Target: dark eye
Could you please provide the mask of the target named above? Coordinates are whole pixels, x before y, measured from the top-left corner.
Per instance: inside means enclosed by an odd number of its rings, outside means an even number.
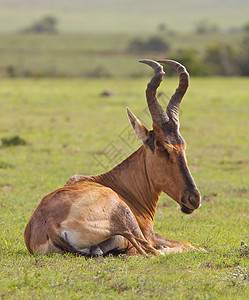
[[[158,150],[161,152],[166,154],[169,155],[169,153],[165,147],[158,141],[156,141],[156,145]]]

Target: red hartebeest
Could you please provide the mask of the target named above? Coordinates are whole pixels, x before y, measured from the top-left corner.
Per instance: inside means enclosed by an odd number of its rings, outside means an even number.
[[[138,139],[144,144],[136,151],[121,163],[106,173],[95,176],[73,175],[64,187],[58,189],[44,197],[26,226],[24,236],[26,245],[30,253],[72,252],[87,255],[102,255],[107,253],[122,252],[129,254],[139,253],[144,254],[151,253],[155,255],[173,252],[180,252],[184,249],[199,249],[188,244],[169,240],[153,232],[154,217],[160,194],[164,192],[172,198],[180,205],[182,212],[189,214],[199,207],[201,201],[200,194],[191,175],[187,165],[185,154],[186,144],[179,132],[179,120],[178,113],[180,103],[188,87],[189,81],[189,76],[184,66],[172,60],[159,61],[175,68],[179,76],[179,85],[169,102],[165,112],[156,98],[156,91],[162,81],[164,73],[161,65],[151,60],[140,60],[154,69],[154,74],[146,89],[147,102],[153,121],[153,130],[149,131],[127,108],[128,117]]]

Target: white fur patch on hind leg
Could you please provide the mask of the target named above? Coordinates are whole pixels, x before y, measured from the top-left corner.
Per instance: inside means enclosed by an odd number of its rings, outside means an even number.
[[[70,240],[69,233],[65,231],[62,233],[65,239],[70,246],[76,251],[83,254],[88,255],[89,255],[90,251],[90,248],[83,248],[81,249],[75,246]]]
[[[103,255],[103,253],[99,246],[97,245],[92,246],[84,248],[80,248],[75,246],[70,240],[69,233],[65,231],[61,233],[63,234],[65,239],[70,246],[76,251],[84,255],[93,256],[98,256]]]

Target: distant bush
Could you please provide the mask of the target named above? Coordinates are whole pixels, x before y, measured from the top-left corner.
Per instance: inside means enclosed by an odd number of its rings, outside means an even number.
[[[239,71],[238,75],[245,76],[249,76],[249,55],[248,53],[244,53],[244,54],[240,56],[238,63],[238,67]]]
[[[43,18],[34,23],[30,26],[26,28],[21,31],[23,33],[30,33],[41,34],[45,33],[50,34],[54,34],[58,32],[57,28],[57,23],[58,23],[56,18],[52,16],[47,16]]]
[[[240,72],[239,75],[245,76],[249,76],[249,29],[248,27],[248,31],[244,37],[242,41],[240,49],[240,53],[238,57],[238,61],[237,64]]]
[[[168,43],[161,38],[157,36],[152,36],[146,41],[144,41],[138,38],[131,41],[128,47],[128,52],[143,53],[149,53],[147,52],[158,53],[165,52],[169,51],[170,48],[169,43]]]
[[[204,62],[209,66],[209,71],[210,75],[226,75],[224,76],[235,74],[236,72],[236,66],[235,68],[236,62],[236,55],[235,50],[231,45],[227,45],[215,44],[208,47],[207,48],[205,52],[204,58]]]
[[[196,25],[195,32],[198,34],[205,34],[217,32],[219,30],[217,25],[215,24],[211,24],[207,19],[203,19],[199,21]]]
[[[181,49],[183,50],[179,50],[176,52],[171,54],[170,57],[172,59],[178,61],[184,65],[192,76],[204,76],[208,75],[207,69],[204,63],[200,57],[198,55],[194,49]],[[167,74],[170,75],[174,74],[176,72],[172,69],[168,69],[170,70],[167,70]]]
[[[147,51],[152,52],[164,52],[169,50],[169,44],[164,41],[160,38],[155,36],[156,37],[151,37],[145,44]]]
[[[2,143],[2,147],[7,147],[23,145],[27,145],[27,142],[25,140],[21,138],[17,135],[18,136],[14,136],[9,138],[3,138],[1,139]]]
[[[245,32],[249,34],[249,22],[245,24],[243,29],[244,29]]]

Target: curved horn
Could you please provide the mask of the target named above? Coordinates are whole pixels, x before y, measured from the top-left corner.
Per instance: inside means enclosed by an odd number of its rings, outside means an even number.
[[[160,84],[163,79],[164,72],[162,66],[158,63],[152,60],[147,60],[143,59],[145,60],[139,60],[139,62],[144,63],[152,67],[154,71],[154,75],[151,80],[148,84],[147,86],[146,93],[147,102],[152,118],[153,122],[160,124],[167,122],[168,122],[169,119],[166,113],[159,103],[156,97],[156,91]]]
[[[179,115],[178,117],[179,112],[179,108],[181,101],[183,97],[186,92],[189,85],[189,75],[185,67],[179,63],[175,61],[171,60],[161,60],[158,62],[167,64],[175,68],[179,76],[179,83],[178,87],[173,95],[170,100],[166,110],[167,114],[177,122],[179,121]]]

